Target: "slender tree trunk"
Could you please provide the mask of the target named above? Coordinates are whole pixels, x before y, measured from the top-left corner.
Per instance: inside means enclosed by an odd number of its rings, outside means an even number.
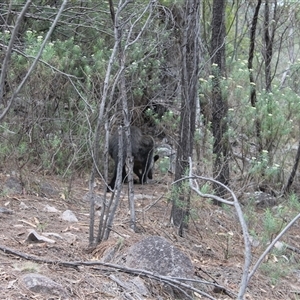
[[[250,100],[252,107],[256,106],[257,97],[256,99],[256,88],[252,68],[253,70],[253,63],[255,44],[256,30],[258,19],[258,15],[260,8],[262,0],[258,0],[255,10],[250,30],[250,43],[248,61],[248,66],[250,83],[251,85]]]
[[[264,53],[265,65],[265,77],[266,91],[270,92],[271,90],[272,77],[271,74],[271,63],[273,54],[273,50],[274,38],[275,30],[270,28],[273,26],[270,23],[270,15],[269,0],[265,0],[264,21],[264,37],[265,49]],[[277,1],[272,1],[272,5],[274,8],[274,17],[272,21],[276,20],[275,19],[277,7]]]
[[[272,47],[269,29],[269,2],[268,0],[265,1],[264,18],[264,39],[265,47],[264,51],[265,63],[265,77],[266,91],[271,91],[271,68],[270,63],[271,65],[272,51]]]
[[[256,91],[256,85],[253,74],[253,62],[255,45],[256,31],[259,11],[261,6],[262,0],[258,0],[257,4],[256,5],[254,14],[251,25],[250,32],[250,43],[248,61],[248,66],[250,85],[251,90],[250,91],[250,99],[251,105],[252,107],[256,107],[257,98]],[[261,152],[262,150],[261,130],[261,126],[260,122],[256,117],[255,124],[256,130],[256,134],[258,146],[258,151]]]
[[[227,121],[228,105],[226,97],[222,94],[221,83],[222,77],[225,76],[225,4],[225,0],[214,0],[213,3],[212,29],[211,52],[212,73],[214,77],[212,81],[213,84],[212,89],[212,115],[213,119],[212,122],[212,128],[214,139],[213,152],[215,156],[213,168],[213,173],[216,180],[228,186],[229,178],[229,164],[228,160],[229,144],[227,134],[228,125]],[[218,196],[223,196],[228,192],[220,185],[214,185],[214,188]],[[213,204],[222,204],[216,201],[215,200]]]
[[[195,126],[196,102],[198,98],[198,83],[200,51],[200,45],[199,41],[200,37],[200,27],[199,23],[200,15],[200,0],[186,0],[181,22],[181,50],[182,70],[181,81],[182,85],[181,104],[181,116],[177,154],[175,176],[175,181],[180,179],[188,170],[189,163],[188,160],[190,156],[192,158]],[[183,228],[187,226],[189,214],[190,202],[190,193],[186,191],[181,181],[176,184],[176,196],[174,192],[173,204],[171,216],[174,225],[179,227],[179,234],[183,236]]]
[[[274,14],[270,23],[270,11],[269,0],[266,0],[264,6],[264,56],[265,78],[265,86],[267,92],[271,92],[272,88],[271,61],[272,63],[273,51],[274,39],[275,31],[273,21],[277,20],[276,19],[277,5],[277,1],[272,1],[272,6]],[[265,140],[263,146],[270,154],[274,147],[273,142],[273,137],[268,135]],[[269,115],[273,113],[272,109],[272,105],[267,104],[267,111]],[[273,127],[272,123],[268,123],[267,132],[273,132]],[[268,102],[272,102],[274,100],[269,97]],[[272,155],[269,156],[272,158]]]
[[[292,170],[292,171],[288,180],[286,187],[284,189],[284,193],[288,193],[293,182],[298,168],[300,157],[300,140],[299,142],[297,152],[294,164]]]

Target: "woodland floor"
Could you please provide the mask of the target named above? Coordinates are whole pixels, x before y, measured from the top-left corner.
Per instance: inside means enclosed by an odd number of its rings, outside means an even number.
[[[184,238],[178,237],[175,230],[170,224],[169,220],[171,204],[168,200],[171,177],[165,176],[157,182],[144,185],[135,185],[136,207],[139,233],[133,233],[128,226],[129,215],[127,198],[124,192],[115,220],[113,231],[108,241],[101,243],[92,253],[88,253],[89,213],[89,204],[85,197],[88,190],[88,178],[78,178],[73,181],[70,197],[66,200],[64,194],[68,184],[55,177],[39,178],[56,187],[59,192],[56,196],[46,197],[27,191],[21,194],[8,193],[0,197],[0,206],[12,210],[13,214],[0,214],[0,245],[31,256],[54,261],[94,261],[100,259],[104,251],[122,240],[121,252],[145,236],[158,235],[164,237],[191,258],[198,276],[218,283],[237,294],[240,283],[244,259],[244,249],[241,228],[233,208],[221,208],[195,196],[193,202],[192,219],[189,229]],[[115,270],[82,266],[76,269],[55,264],[33,262],[17,256],[0,251],[0,299],[60,299],[35,294],[24,287],[19,280],[22,275],[29,272],[40,273],[63,285],[71,296],[70,299],[126,299],[123,288],[109,278],[109,274],[117,274]],[[286,256],[289,271],[274,283],[272,276],[260,270],[252,278],[245,299],[300,299],[300,281],[299,254],[295,253]],[[35,229],[39,234],[55,233],[65,238],[59,240],[53,236],[48,237],[55,240],[55,244],[43,243],[28,244],[25,240],[30,229]],[[298,249],[300,245],[299,223],[296,223],[283,239]],[[151,296],[139,299],[172,299],[166,294],[159,292],[158,282],[146,280]],[[61,213],[68,209],[72,210],[79,220],[77,223],[70,223],[60,218]],[[263,246],[252,247],[253,255],[252,266],[263,251]],[[215,299],[232,299],[227,295],[210,292]],[[44,210],[46,204],[54,207],[60,211],[52,214]],[[276,257],[269,256],[269,260],[276,266]],[[254,213],[262,216],[263,211],[258,209]],[[0,177],[2,183],[7,177],[3,173]],[[101,183],[96,189],[101,195]],[[121,276],[134,277],[128,273]],[[195,299],[205,299],[199,296],[195,295]]]

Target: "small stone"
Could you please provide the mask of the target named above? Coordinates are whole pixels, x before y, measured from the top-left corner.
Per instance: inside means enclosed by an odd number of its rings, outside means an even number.
[[[43,182],[42,184],[41,182],[40,189],[41,193],[47,196],[57,196],[59,193],[56,188],[54,188],[51,184],[47,182]]]
[[[77,236],[69,232],[67,232],[63,234],[63,237],[67,243],[72,244],[77,240]]]
[[[66,298],[67,294],[63,287],[62,286],[51,279],[45,276],[35,273],[32,273],[22,276],[21,280],[26,287],[31,291],[35,293],[44,294]]]
[[[260,244],[259,240],[258,240],[252,236],[249,236],[249,240],[251,245],[254,247],[258,247]]]
[[[144,280],[139,277],[135,277],[128,282],[131,282],[133,284],[134,288],[135,289],[137,293],[141,294],[143,296],[149,296],[150,294],[149,290],[148,289],[145,284]]]
[[[19,206],[21,210],[26,210],[30,208],[23,202],[21,202]]]
[[[13,211],[3,207],[0,207],[0,213],[5,214],[13,214]]]
[[[284,243],[283,243],[279,241],[277,241],[274,246],[274,247],[280,251],[284,249],[285,246]]]
[[[102,208],[103,204],[103,197],[100,195],[94,194],[95,208],[97,210]],[[91,194],[87,193],[83,196],[83,201],[90,201],[90,195]]]
[[[56,213],[60,211],[58,210],[54,207],[47,204],[46,206],[45,204],[44,211],[52,213]]]
[[[10,176],[6,181],[5,185],[7,189],[11,192],[15,193],[22,194],[23,190],[23,187],[21,182],[18,178]]]
[[[51,244],[55,243],[55,241],[46,237],[39,235],[35,230],[31,230],[28,235],[26,239],[26,242],[41,242],[39,243],[44,242],[51,243]]]
[[[62,217],[63,220],[71,222],[78,222],[78,220],[74,213],[70,210],[67,210],[63,212]]]

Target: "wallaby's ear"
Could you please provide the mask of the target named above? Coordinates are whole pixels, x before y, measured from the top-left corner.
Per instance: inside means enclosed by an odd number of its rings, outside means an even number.
[[[154,162],[155,162],[159,159],[159,155],[155,155],[154,158]]]

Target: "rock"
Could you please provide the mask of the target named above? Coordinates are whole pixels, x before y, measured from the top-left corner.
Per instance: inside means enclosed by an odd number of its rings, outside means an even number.
[[[0,207],[0,213],[3,214],[13,214],[13,211],[8,209],[4,207]]]
[[[254,237],[250,235],[249,236],[249,240],[251,244],[252,247],[258,247],[260,244],[259,240]]]
[[[70,210],[67,210],[63,212],[62,217],[63,220],[71,222],[78,222],[78,220],[74,213]]]
[[[183,253],[164,238],[157,236],[153,236],[144,239],[137,243],[131,246],[127,253],[126,264],[130,268],[147,270],[165,276],[185,278],[193,278],[194,270],[191,260]],[[175,288],[168,286],[164,286],[165,292],[169,294],[172,299],[191,299],[188,295],[192,296],[189,291],[183,292]]]
[[[30,208],[23,202],[21,202],[19,206],[21,210],[26,210]]]
[[[286,248],[285,244],[279,241],[277,241],[274,246],[274,247],[280,251],[284,250]]]
[[[56,188],[53,187],[50,183],[46,182],[42,182],[40,185],[40,191],[42,195],[51,196],[57,196],[59,193]]]
[[[74,242],[77,240],[77,236],[76,235],[69,232],[65,232],[64,234],[63,232],[63,237],[66,242],[70,244],[76,243]]]
[[[21,181],[19,179],[15,177],[9,176],[5,183],[5,186],[10,192],[15,193],[22,194],[23,191],[23,187]]]
[[[102,208],[103,204],[103,197],[100,195],[94,194],[95,208],[95,210],[100,210]],[[89,192],[87,193],[83,196],[83,201],[90,201],[90,196]]]
[[[254,197],[256,205],[261,208],[265,208],[275,206],[277,203],[277,198],[272,195],[271,194],[260,191],[258,191],[254,193]]]
[[[126,265],[132,268],[143,269],[157,273],[161,275],[167,276],[187,278],[188,277],[192,277],[194,273],[194,269],[191,260],[183,253],[164,238],[157,236],[152,236],[142,240],[130,247],[127,257],[126,261]]]
[[[156,151],[162,158],[165,157],[169,159],[169,166],[168,171],[172,173],[176,172],[175,171],[176,153],[176,152],[170,145],[166,144],[162,144],[158,146]]]
[[[116,276],[112,274],[108,277],[115,282],[125,290],[125,292],[130,292],[130,294],[134,297],[131,299],[136,299],[135,295],[133,294],[138,294],[140,295],[136,297],[140,300],[140,296],[145,296],[145,297],[150,295],[150,293],[142,279],[138,277],[134,277],[133,279],[127,280],[122,278],[122,276]]]
[[[51,244],[55,243],[55,241],[46,237],[40,235],[34,230],[30,230],[30,231],[25,241],[28,242],[40,242],[38,243],[44,242],[51,243]]]
[[[143,296],[149,296],[150,294],[150,293],[143,280],[139,277],[135,277],[128,282],[132,283],[132,288],[136,290],[136,292],[142,295]]]
[[[46,206],[45,204],[44,211],[51,213],[56,213],[60,211],[58,210],[54,207],[47,204]]]
[[[57,296],[65,298],[67,297],[67,293],[66,292],[62,286],[51,279],[45,276],[35,273],[32,273],[22,276],[21,281],[29,290],[35,293],[46,294],[48,295]]]

